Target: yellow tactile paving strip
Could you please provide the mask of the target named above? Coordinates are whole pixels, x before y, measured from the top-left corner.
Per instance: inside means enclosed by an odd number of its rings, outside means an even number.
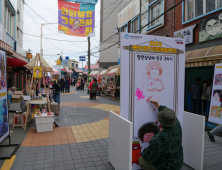
[[[105,104],[99,104],[95,106],[92,106],[92,108],[95,108],[103,110],[108,112],[111,111],[120,111],[120,106]]]
[[[107,120],[102,120],[100,121],[88,124],[83,125],[73,126],[71,128],[73,132],[75,139],[77,143],[80,142],[84,142],[89,141],[96,140],[104,138],[107,138],[109,135],[109,121]]]
[[[13,155],[11,159],[6,159],[1,169],[2,170],[10,170],[13,163],[16,157],[16,155]]]

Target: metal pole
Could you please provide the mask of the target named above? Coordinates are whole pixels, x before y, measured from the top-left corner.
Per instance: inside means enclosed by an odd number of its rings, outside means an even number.
[[[41,31],[40,44],[40,54],[42,57],[42,30],[43,24],[41,24]]]
[[[90,37],[88,37],[88,78],[89,80],[90,68]]]

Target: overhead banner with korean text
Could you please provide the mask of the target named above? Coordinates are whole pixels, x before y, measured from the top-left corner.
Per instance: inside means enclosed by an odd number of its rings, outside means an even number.
[[[73,3],[60,0],[58,0],[58,30],[62,33],[73,36],[84,37],[95,37],[95,5],[91,4],[87,4]]]

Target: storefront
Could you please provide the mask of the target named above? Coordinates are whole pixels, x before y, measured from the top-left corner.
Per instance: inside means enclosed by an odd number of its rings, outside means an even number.
[[[202,82],[208,80],[208,79],[212,80],[213,79],[214,69],[214,64],[222,62],[222,44],[218,46],[209,47],[205,48],[196,50],[188,51],[186,51],[186,62],[185,81],[185,110],[191,111],[191,106],[190,91],[190,87],[194,84],[197,77],[201,77],[202,78]]]
[[[27,58],[25,58],[21,56],[14,51],[13,52],[13,48],[4,42],[0,40],[0,50],[2,50],[6,52],[7,58],[7,79],[8,85],[7,83],[8,88],[13,87],[14,87],[18,90],[22,90],[25,91],[26,89],[27,80],[28,80],[31,75],[30,71],[24,67],[28,62],[27,63]]]

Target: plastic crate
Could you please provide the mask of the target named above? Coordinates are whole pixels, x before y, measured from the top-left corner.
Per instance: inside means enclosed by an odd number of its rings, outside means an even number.
[[[53,125],[54,119],[52,122],[44,123],[37,123],[36,125],[37,133],[44,132],[54,131],[53,130]]]
[[[46,123],[54,121],[53,120],[54,113],[53,115],[41,116],[39,116],[35,115],[35,121],[36,125],[38,123]]]

